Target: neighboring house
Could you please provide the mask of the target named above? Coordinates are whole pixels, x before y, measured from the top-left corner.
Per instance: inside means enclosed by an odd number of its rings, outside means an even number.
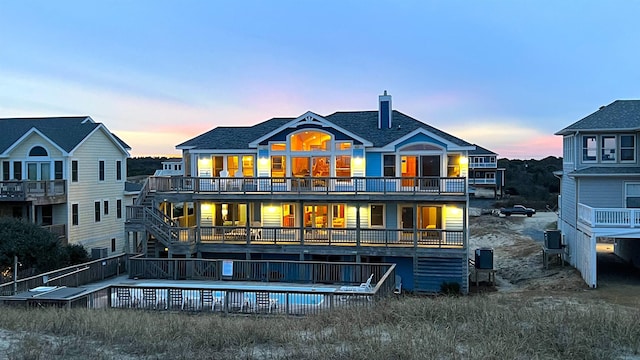
[[[148,256],[231,259],[392,263],[397,264],[396,273],[401,276],[403,289],[425,292],[439,292],[443,284],[457,283],[464,294],[468,291],[468,153],[476,146],[392,109],[390,95],[379,96],[379,111],[338,112],[325,116],[308,112],[296,118],[275,118],[249,127],[218,127],[176,146],[183,152],[184,176],[150,177],[135,205],[128,210],[127,232],[146,232],[147,241],[142,244]],[[274,270],[274,279],[286,279],[286,275]]]
[[[468,178],[469,185],[473,192],[476,196],[484,196],[485,189],[492,193],[494,198],[503,197],[504,175],[504,168],[498,168],[497,157],[496,153],[474,144],[476,148],[469,151],[469,174]]]
[[[562,234],[562,240],[565,247],[565,259],[579,270],[587,284],[592,287],[597,286],[597,262],[596,245],[599,241],[615,239],[614,251],[619,256],[640,266],[640,210],[636,210],[640,205],[640,169],[638,165],[638,136],[640,132],[640,100],[617,100],[556,133],[563,136],[563,170],[557,173],[561,178],[558,227]]]
[[[16,118],[0,119],[0,177],[0,215],[26,219],[33,223],[46,227],[71,244],[82,244],[89,252],[94,248],[108,249],[100,253],[122,253],[125,243],[124,185],[126,178],[126,160],[129,156],[130,147],[109,131],[103,124],[94,122],[89,116],[76,117]]]
[[[184,176],[183,164],[184,165],[182,158],[170,158],[162,162],[162,169],[156,170],[153,176]]]

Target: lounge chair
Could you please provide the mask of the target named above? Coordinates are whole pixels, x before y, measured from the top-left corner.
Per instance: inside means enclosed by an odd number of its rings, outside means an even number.
[[[156,289],[142,289],[143,296],[142,299],[142,306],[147,309],[157,309],[158,307],[158,301],[157,296]]]
[[[368,292],[373,290],[373,288],[371,284],[374,274],[371,274],[371,275],[365,283],[362,283],[358,286],[342,286],[340,287],[340,291],[347,291],[364,292]]]
[[[184,309],[184,303],[182,291],[181,289],[169,289],[168,292],[168,297],[167,308],[170,309],[174,309],[179,307],[181,310]]]
[[[130,291],[128,288],[116,288],[117,306],[118,307],[131,307],[132,303],[132,299]],[[122,306],[125,305],[127,306]]]
[[[339,290],[344,291],[358,293],[365,293],[372,292],[373,288],[371,284],[374,274],[372,274],[365,283],[362,283],[358,286],[341,286]],[[339,296],[340,301],[346,301],[352,299],[365,298],[369,301],[371,301],[371,296],[363,295],[348,295],[344,294]]]
[[[270,294],[267,292],[256,292],[256,303],[254,309],[256,311],[268,310],[269,313],[271,313],[273,309],[277,307],[277,299],[270,298]]]
[[[209,305],[212,311],[215,311],[215,308],[218,303],[219,305],[219,299],[215,298],[212,291],[210,290],[201,290],[200,298],[201,300],[201,309],[209,308]]]
[[[238,311],[242,312],[249,308],[249,302],[245,295],[243,291],[234,291],[232,292],[226,292],[225,297],[226,297],[225,302],[225,307],[226,311]]]

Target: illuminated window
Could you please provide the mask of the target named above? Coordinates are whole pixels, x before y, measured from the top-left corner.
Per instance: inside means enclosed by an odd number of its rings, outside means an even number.
[[[292,135],[290,141],[292,151],[326,151],[330,150],[329,146],[331,139],[331,135],[323,132],[315,131],[303,131]]]
[[[284,156],[272,156],[271,159],[271,176],[274,177],[285,177],[286,173],[286,157]]]
[[[271,151],[285,151],[286,149],[286,144],[282,143],[274,143],[272,144],[271,145]]]
[[[219,177],[220,173],[223,169],[223,157],[221,156],[212,156],[211,161],[212,159],[213,176],[215,177]]]
[[[336,156],[336,177],[350,177],[351,175],[351,156],[343,155],[341,156]]]
[[[335,228],[342,228],[346,227],[346,219],[345,215],[346,211],[345,212],[346,206],[343,204],[335,204],[337,205],[332,205],[332,227]]]
[[[337,142],[336,145],[336,150],[341,151],[350,150],[352,144],[349,142]]]
[[[242,156],[242,168],[243,176],[246,177],[253,177],[254,175],[254,158],[251,154],[246,156]]]
[[[296,226],[295,213],[295,205],[293,204],[283,204],[282,207],[282,226],[285,227],[289,228],[293,228]]]
[[[229,177],[234,177],[236,173],[239,169],[238,156],[227,156],[227,169],[229,173]]]

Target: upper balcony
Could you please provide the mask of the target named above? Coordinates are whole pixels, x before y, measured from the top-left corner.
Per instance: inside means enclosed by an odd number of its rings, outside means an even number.
[[[468,166],[469,166],[470,169],[486,169],[497,168],[497,162],[469,162]]]
[[[0,182],[0,201],[30,201],[37,205],[57,204],[66,202],[66,184],[65,180],[43,180],[39,181],[21,180],[12,180],[10,181],[4,181]]]
[[[149,188],[150,192],[173,193],[213,194],[223,196],[251,195],[260,196],[290,196],[303,197],[324,196],[328,195],[339,196],[398,196],[403,198],[416,197],[431,197],[444,196],[456,201],[456,196],[462,200],[467,194],[467,179],[463,177],[262,177],[258,178],[190,177],[150,177],[149,182]]]
[[[578,221],[592,228],[619,228],[623,229],[636,228],[640,228],[640,209],[626,208],[595,208],[579,203],[578,206]]]

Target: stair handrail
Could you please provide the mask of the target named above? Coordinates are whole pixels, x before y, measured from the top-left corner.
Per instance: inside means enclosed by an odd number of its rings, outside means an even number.
[[[139,195],[136,199],[134,205],[143,205],[150,191],[149,188],[149,177],[147,177],[144,182],[139,194]]]

